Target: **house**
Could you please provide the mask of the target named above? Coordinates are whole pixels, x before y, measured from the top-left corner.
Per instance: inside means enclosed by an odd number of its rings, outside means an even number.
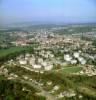
[[[47,65],[47,62],[43,62],[40,64],[44,67],[48,66]]]
[[[25,60],[19,60],[19,63],[22,65],[26,65],[27,63],[27,61]]]
[[[53,87],[53,90],[57,91],[58,89],[59,91],[60,86],[57,86],[57,85]]]
[[[38,58],[38,63],[43,63],[43,59],[42,58]]]
[[[52,70],[53,66],[54,65],[48,65],[43,68],[47,71]]]
[[[71,64],[76,64],[77,62],[77,60],[71,60]]]
[[[26,57],[30,57],[30,54],[28,53],[24,56]]]
[[[79,53],[78,52],[74,52],[73,55],[76,59],[77,58],[79,57]]]
[[[82,65],[86,64],[86,60],[82,60],[81,63]]]
[[[36,69],[41,69],[42,66],[40,65],[35,64],[34,66],[33,64],[33,68]]]
[[[79,57],[78,59],[79,61],[82,65],[86,64],[86,61],[83,57]]]
[[[35,57],[31,57],[33,58],[30,58],[29,63],[31,65],[33,65],[35,62]]]
[[[72,57],[71,58],[69,54],[65,54],[67,55],[64,55],[64,60],[67,61],[71,61]]]
[[[48,85],[52,85],[52,81],[48,81],[47,84]]]
[[[52,58],[55,56],[52,54],[48,55]]]

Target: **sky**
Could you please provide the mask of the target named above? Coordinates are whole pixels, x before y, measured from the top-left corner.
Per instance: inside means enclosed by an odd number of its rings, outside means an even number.
[[[61,23],[83,23],[96,22],[96,0],[0,0],[0,22],[4,24],[10,23],[25,22],[44,22]]]

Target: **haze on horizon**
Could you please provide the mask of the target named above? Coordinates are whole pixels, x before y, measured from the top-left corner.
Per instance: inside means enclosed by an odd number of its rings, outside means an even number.
[[[44,22],[61,23],[89,23],[96,22],[96,0],[0,0],[0,24],[8,24],[12,23],[27,22]]]

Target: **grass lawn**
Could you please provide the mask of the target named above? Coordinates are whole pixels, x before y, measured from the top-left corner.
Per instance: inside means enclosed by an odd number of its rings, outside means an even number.
[[[78,72],[82,70],[82,67],[75,66],[77,67],[67,67],[61,70],[60,71],[60,72],[65,73],[74,73]]]
[[[26,49],[22,47],[10,47],[12,48],[5,49],[1,49],[0,52],[0,57],[5,56],[11,53],[18,52]]]
[[[29,47],[25,46],[26,47],[18,46],[16,47],[12,47],[5,49],[0,49],[0,57],[4,57],[10,54],[12,54],[25,51],[31,50],[33,47]]]

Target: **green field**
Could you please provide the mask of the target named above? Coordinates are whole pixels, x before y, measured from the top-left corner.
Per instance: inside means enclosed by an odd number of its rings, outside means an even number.
[[[12,47],[5,49],[0,49],[0,57],[7,56],[5,55],[12,54],[18,52],[20,52],[25,51],[25,52],[33,50],[33,46],[28,47],[30,46],[21,47],[23,46],[18,46],[16,47]]]
[[[60,70],[60,72],[65,73],[74,73],[78,72],[82,70],[82,67],[74,66],[76,67],[72,66],[74,67],[67,67]]]
[[[23,47],[10,47],[12,48],[5,49],[1,49],[0,52],[0,57],[6,56],[7,55],[11,53],[19,52],[27,49]]]
[[[12,47],[5,49],[0,49],[0,64],[1,64],[6,61],[14,58],[21,54],[23,54],[27,52],[32,53],[34,52],[33,47],[34,46],[28,47],[29,46],[23,47],[17,46],[19,47]]]

